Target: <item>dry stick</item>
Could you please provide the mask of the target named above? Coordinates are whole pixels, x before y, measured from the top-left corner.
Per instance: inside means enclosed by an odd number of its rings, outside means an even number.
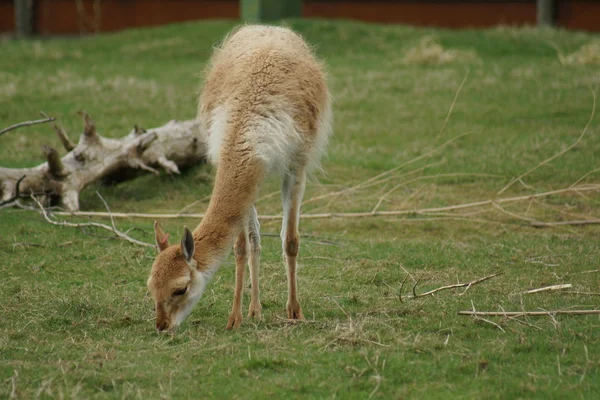
[[[114,219],[112,215],[109,207],[107,203],[97,190],[96,192],[97,196],[98,196],[105,206],[106,209],[109,214],[109,215],[111,222],[112,227],[115,232],[117,231],[116,225]]]
[[[204,202],[207,200],[211,199],[211,195],[208,195],[196,200],[189,204],[185,206],[177,212],[179,213],[177,214],[185,215],[185,212],[194,207],[196,204]]]
[[[405,181],[398,184],[392,188],[380,197],[376,205],[371,212],[376,212],[384,201],[386,197],[402,186],[404,186],[410,183],[422,180],[427,180],[431,179],[436,180],[442,177],[462,177],[466,176],[475,177],[494,177],[498,178],[503,176],[495,174],[475,173],[448,173],[446,174],[440,174],[428,176],[422,176]]]
[[[414,284],[412,289],[413,297],[414,298],[418,297],[417,296],[416,291],[416,287],[421,280],[423,276],[424,275],[421,275]]]
[[[77,228],[88,227],[95,227],[107,230],[112,232],[119,238],[127,241],[134,244],[146,247],[150,247],[154,248],[155,245],[148,243],[139,241],[130,237],[122,232],[121,232],[114,227],[107,226],[107,225],[94,222],[84,223],[72,223],[65,221],[55,221],[50,218],[41,203],[33,196],[31,196],[32,200],[37,204],[47,222],[53,225],[60,226],[64,226]]]
[[[397,174],[391,174],[391,175],[374,181],[363,185],[359,184],[357,188],[364,189],[379,185],[398,178],[403,177],[410,175],[416,174],[423,171],[428,166],[424,166],[401,174],[395,175]],[[315,200],[322,198],[324,196],[329,198],[328,194],[315,198]],[[442,161],[429,165],[439,165],[445,162]],[[313,198],[308,201],[313,202]]]
[[[443,136],[446,126],[449,121],[452,114],[460,93],[463,87],[466,82],[470,72],[470,69],[467,69],[464,77],[456,92],[450,107],[448,111],[447,115],[439,132],[435,139],[434,146],[437,144],[439,139]],[[431,158],[430,155],[427,159],[425,167],[426,169],[429,164]],[[423,185],[416,191],[420,192],[424,185]]]
[[[277,191],[272,192],[263,196],[259,198],[256,202],[260,202],[261,201],[275,196],[280,194],[281,192],[281,190],[277,190]]]
[[[558,285],[554,285],[528,290],[521,293],[526,294],[530,294],[542,292],[547,291],[552,291],[564,289],[573,287],[572,286],[572,284],[556,284]]]
[[[276,315],[275,318],[284,322],[288,324],[298,324],[298,323],[302,324],[319,323],[323,324],[323,322],[322,321],[305,319],[301,320],[295,319],[291,319],[280,317]]]
[[[595,315],[600,314],[600,310],[555,310],[553,311],[504,311],[500,312],[480,311],[458,311],[457,315],[468,315],[477,317],[482,316],[501,316],[506,317],[529,316],[541,316],[564,315]]]
[[[13,130],[17,129],[21,127],[34,125],[38,124],[47,123],[55,120],[54,118],[50,117],[42,119],[26,121],[19,123],[13,125],[8,127],[1,130],[0,131],[0,136],[12,130]]]
[[[506,333],[504,329],[498,324],[494,322],[484,318],[482,318],[478,316],[474,316],[474,317],[476,320],[480,320],[492,325],[498,328],[503,332]],[[473,312],[477,312],[475,311],[475,307],[473,301],[474,300],[471,300],[472,310]]]
[[[490,205],[494,203],[499,204],[515,202],[551,196],[552,195],[574,192],[596,191],[600,190],[600,185],[595,185],[580,187],[559,189],[541,193],[511,197],[487,200],[450,206],[418,209],[404,210],[368,212],[344,213],[334,213],[336,212],[324,213],[302,214],[300,217],[304,219],[357,218],[374,217],[387,217],[407,215],[427,215],[433,213],[466,209]],[[111,215],[116,218],[150,218],[165,219],[188,218],[204,218],[204,213],[174,214],[125,213],[118,213],[116,212]],[[87,216],[107,217],[111,216],[107,212],[79,211],[71,212],[55,212],[54,215],[65,216]],[[259,215],[258,218],[262,220],[281,220],[283,215]]]
[[[440,287],[420,294],[416,294],[416,283],[413,289],[413,298],[423,297],[434,294],[440,291],[445,290],[457,288],[464,287],[470,288],[472,286],[490,279],[497,276],[504,274],[502,273],[494,273],[496,274],[489,275],[469,282],[449,285]]]
[[[548,227],[561,226],[580,226],[585,225],[600,224],[600,219],[593,219],[591,220],[574,220],[570,221],[550,222],[543,222],[537,221],[531,222],[531,226],[538,228]]]
[[[402,304],[403,303],[402,294],[404,286],[406,281],[410,275],[411,274],[407,273],[404,279],[401,284],[399,295],[399,300]]]
[[[494,202],[493,204],[492,202],[492,206],[503,213],[515,218],[522,220],[528,221],[533,223],[538,222],[537,220],[514,213],[503,208]]]
[[[303,202],[302,205],[304,205],[321,199],[344,194],[348,193],[365,186],[368,184],[396,171],[414,163],[440,150],[449,144],[471,133],[467,132],[450,139],[446,142],[424,154],[413,159],[405,163],[383,172],[360,183],[352,187],[348,188],[335,192],[311,198]]]
[[[597,219],[597,217],[577,212],[571,211],[566,210],[559,206],[555,206],[541,202],[537,200],[532,200],[541,207],[549,209],[560,214],[563,214],[570,217],[575,217],[579,220],[592,220]]]
[[[537,227],[561,226],[578,225],[585,225],[594,224],[594,221],[598,220],[598,218],[594,216],[589,215],[565,210],[557,206],[553,206],[549,204],[544,203],[537,200],[532,201],[544,208],[549,209],[555,212],[570,218],[577,218],[576,220],[568,219],[564,221],[552,221],[548,222],[544,221],[534,221],[538,223],[531,224],[532,226]],[[579,195],[583,195],[580,192]]]
[[[443,124],[436,138],[435,144],[436,143],[437,145],[437,142],[441,136],[442,136],[446,126],[452,114],[460,93],[466,82],[470,72],[470,68],[469,70],[468,68],[463,79],[456,92]]]
[[[571,294],[581,295],[596,296],[600,296],[600,293],[598,292],[591,292],[573,291],[565,291],[560,293]]]
[[[575,142],[565,149],[555,154],[549,158],[541,162],[537,165],[526,172],[522,174],[517,178],[512,180],[502,189],[497,193],[497,196],[501,194],[512,186],[516,182],[529,174],[538,168],[548,163],[561,156],[576,146],[581,141],[588,129],[594,117],[596,108],[596,93],[592,90],[593,102],[591,113],[588,121],[583,130],[578,138]]]
[[[597,168],[593,170],[588,172],[581,177],[571,185],[571,187],[575,186],[580,182],[586,178],[590,175],[599,171],[600,171],[600,168]]]
[[[68,151],[69,151],[73,150],[76,146],[68,137],[64,129],[53,122],[51,122],[51,127],[54,129],[58,136],[64,148]],[[50,118],[45,112],[41,111],[40,113],[43,117]]]
[[[581,274],[599,273],[600,271],[600,269],[596,269],[594,270],[589,270],[578,272],[569,273],[564,276],[578,275]]]

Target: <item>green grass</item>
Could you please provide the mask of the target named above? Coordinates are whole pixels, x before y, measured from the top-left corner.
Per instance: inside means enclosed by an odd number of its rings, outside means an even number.
[[[598,307],[598,296],[568,293],[518,294],[527,289],[570,282],[575,292],[600,292],[598,272],[600,255],[599,226],[535,229],[517,215],[548,221],[580,219],[600,215],[600,198],[596,191],[504,205],[510,215],[490,206],[432,219],[428,217],[304,220],[301,225],[300,297],[307,323],[285,324],[286,280],[278,237],[263,236],[262,291],[264,322],[246,321],[238,332],[225,331],[234,285],[232,260],[226,261],[194,312],[174,336],[155,334],[151,300],[144,286],[155,252],[113,239],[105,232],[48,226],[36,212],[1,209],[0,213],[0,396],[98,398],[264,398],[268,396],[301,398],[599,398],[600,394],[600,320],[598,316],[477,320],[455,314],[460,310],[544,310]],[[349,187],[420,156],[453,137],[469,132],[442,150],[399,171],[388,181],[344,195],[308,203],[304,211],[370,211],[384,194],[402,181],[414,180],[390,193],[381,204],[381,211],[461,204],[493,198],[508,182],[576,141],[592,112],[592,93],[600,84],[598,65],[561,65],[555,47],[569,55],[599,37],[582,33],[524,28],[453,31],[309,20],[288,22],[314,45],[329,67],[331,89],[335,99],[335,130],[324,166],[328,175],[309,185],[306,199]],[[194,117],[199,76],[214,45],[235,22],[202,22],[123,32],[99,37],[0,42],[0,127],[35,118],[40,110],[57,117],[74,139],[83,127],[75,112],[83,108],[92,115],[102,135],[121,137],[135,124],[153,128],[170,120]],[[166,212],[178,210],[211,193],[211,169],[201,165],[178,176],[148,176],[114,187],[91,186],[82,195],[83,210],[103,210],[95,190],[99,190],[114,211]],[[500,196],[516,196],[567,187],[600,165],[600,125],[596,116],[581,142],[566,154],[532,172]],[[27,167],[43,162],[41,145],[59,143],[48,126],[38,126],[8,133],[0,138],[0,166]],[[407,64],[403,56],[426,36],[431,36],[447,50],[459,52],[451,63]],[[422,275],[419,292],[496,273],[505,274],[474,287],[408,300],[414,280]],[[120,228],[137,227],[131,235],[152,242],[151,220],[118,220]],[[165,229],[178,238],[184,224],[195,227],[197,219],[164,221]],[[260,214],[279,213],[278,196],[270,196],[258,204]],[[465,75],[466,80],[443,131],[444,121]],[[279,189],[275,178],[264,185],[263,196]],[[263,222],[263,233],[277,233],[279,223]],[[584,178],[580,184],[600,183],[597,171]],[[400,285],[409,272],[403,303],[398,300]],[[207,201],[200,201],[190,211],[203,211]]]

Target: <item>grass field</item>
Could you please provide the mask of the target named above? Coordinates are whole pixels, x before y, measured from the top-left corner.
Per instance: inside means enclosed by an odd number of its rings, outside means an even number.
[[[558,310],[599,308],[600,225],[533,228],[531,222],[600,218],[600,198],[598,189],[441,212],[387,217],[307,219],[301,222],[299,289],[306,322],[289,326],[285,320],[286,282],[277,222],[263,221],[262,293],[264,322],[246,320],[237,332],[224,331],[233,296],[233,260],[224,263],[199,305],[175,335],[156,335],[152,303],[145,284],[155,252],[114,239],[106,232],[49,226],[37,213],[16,209],[0,209],[0,396],[24,398],[284,398],[600,398],[600,320],[598,315],[474,319],[456,314],[461,310]],[[335,130],[324,166],[327,174],[309,185],[303,212],[358,212],[423,209],[534,194],[576,186],[586,188],[600,184],[600,117],[591,117],[600,82],[600,69],[594,45],[600,37],[582,33],[524,28],[452,31],[312,20],[288,22],[309,40],[329,66],[331,90],[335,98]],[[74,139],[83,127],[75,111],[86,109],[104,136],[121,137],[135,124],[152,128],[173,119],[194,118],[199,77],[213,46],[235,22],[201,22],[90,37],[0,42],[0,127],[37,117],[40,110],[57,117]],[[94,191],[99,191],[114,211],[173,212],[192,204],[188,211],[203,212],[211,189],[211,169],[200,165],[178,176],[148,176],[117,186],[88,188],[81,197],[82,210],[104,210]],[[0,166],[17,168],[43,163],[42,144],[59,144],[50,128],[44,125],[12,132],[0,137]],[[500,276],[473,286],[411,299],[413,284],[420,279],[417,293],[502,272]],[[279,214],[278,181],[274,178],[264,186],[259,214]],[[152,242],[152,220],[118,220],[119,227],[141,240]],[[163,227],[177,238],[198,219],[165,220]],[[569,282],[569,290],[522,295],[528,289]],[[575,146],[497,194],[514,179],[577,142]],[[335,194],[403,164],[373,182]],[[406,277],[402,303],[398,297]]]

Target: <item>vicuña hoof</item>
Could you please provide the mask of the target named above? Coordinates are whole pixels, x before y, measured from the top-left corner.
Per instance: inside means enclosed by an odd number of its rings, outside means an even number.
[[[289,301],[286,307],[288,319],[295,320],[303,320],[304,318],[301,307],[300,307],[299,303],[289,303]]]
[[[252,303],[249,308],[248,318],[252,318],[256,320],[261,321],[262,319],[262,307],[260,303],[253,305]]]
[[[238,329],[241,325],[242,321],[242,316],[241,312],[236,312],[238,313],[233,313],[229,316],[228,321],[226,328],[228,330],[234,329]]]

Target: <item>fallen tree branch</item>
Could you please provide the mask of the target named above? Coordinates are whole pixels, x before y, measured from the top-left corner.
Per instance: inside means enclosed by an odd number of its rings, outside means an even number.
[[[528,290],[521,293],[526,294],[530,294],[542,292],[547,291],[553,291],[565,289],[573,287],[572,286],[572,284],[556,284],[558,285],[554,285]]]
[[[155,245],[137,240],[131,237],[120,231],[113,225],[112,227],[104,224],[94,222],[84,223],[73,223],[65,221],[56,221],[50,218],[43,206],[37,199],[37,198],[31,195],[31,198],[38,206],[40,210],[46,221],[53,225],[60,226],[72,227],[76,228],[89,227],[94,227],[104,229],[113,232],[117,237],[121,239],[140,246],[147,247],[155,247]]]
[[[15,197],[15,182],[24,175],[28,176],[20,183],[20,192],[27,196],[38,193],[45,193],[54,201],[70,211],[79,211],[79,194],[86,187],[98,181],[115,183],[134,178],[145,172],[157,174],[160,167],[168,173],[179,173],[180,169],[204,162],[206,158],[206,140],[197,120],[183,121],[172,121],[162,126],[146,130],[136,127],[127,135],[119,139],[107,138],[99,134],[93,121],[88,114],[81,112],[84,123],[84,128],[77,145],[70,141],[65,131],[56,125],[52,124],[63,146],[69,152],[61,158],[56,149],[50,146],[44,146],[44,152],[47,162],[32,168],[14,169],[0,167],[0,202]],[[49,117],[42,121],[50,122],[55,120]]]
[[[0,130],[0,136],[12,130],[18,129],[18,128],[22,127],[51,122],[55,120],[55,118],[51,117],[45,117],[47,118],[37,120],[33,120],[21,122]]]
[[[432,295],[440,291],[452,289],[456,288],[467,287],[466,291],[472,286],[490,279],[503,274],[504,273],[497,273],[490,275],[464,283],[461,283],[444,286],[422,293],[418,294],[416,291],[416,287],[422,278],[419,278],[416,282],[413,287],[413,294],[412,298],[417,298]]]
[[[500,312],[482,311],[458,311],[457,315],[466,315],[478,317],[485,316],[500,316],[507,317],[530,316],[542,316],[565,315],[595,315],[600,314],[600,310],[564,310],[542,311],[504,311]]]
[[[70,151],[72,150],[77,146],[71,142],[63,128],[58,126],[58,125],[53,122],[50,123],[50,124],[57,134],[66,151]],[[47,114],[45,114],[42,110],[41,115],[47,118],[49,118]]]
[[[22,175],[16,182],[14,195],[12,197],[0,202],[0,206],[1,206],[12,203],[21,197],[20,189],[20,185],[23,180],[25,179],[26,175]]]

